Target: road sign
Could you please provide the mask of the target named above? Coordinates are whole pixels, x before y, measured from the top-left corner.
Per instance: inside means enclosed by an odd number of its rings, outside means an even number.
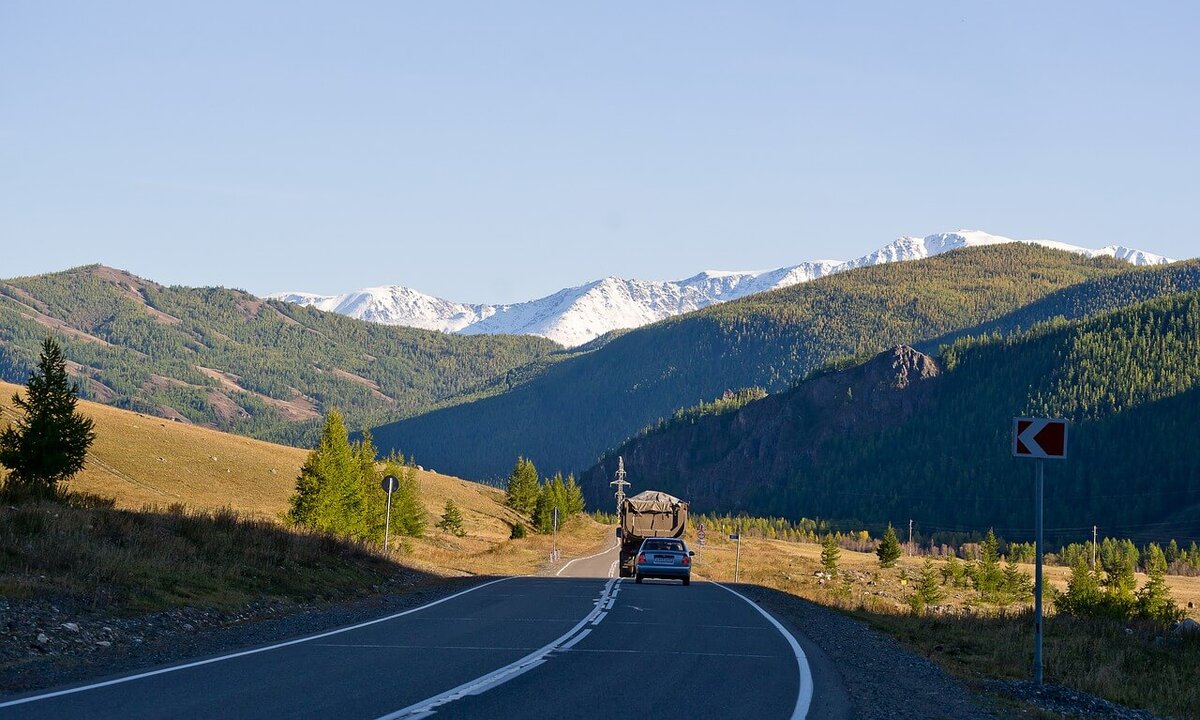
[[[1035,418],[1013,418],[1013,442],[1012,449],[1014,457],[1042,459],[1067,459],[1067,421],[1059,419]]]
[[[736,541],[740,540],[740,535],[738,534],[731,534],[729,537],[731,541]]]
[[[392,475],[386,475],[381,482],[381,486],[384,491],[390,493],[395,492],[399,486],[399,479]]]

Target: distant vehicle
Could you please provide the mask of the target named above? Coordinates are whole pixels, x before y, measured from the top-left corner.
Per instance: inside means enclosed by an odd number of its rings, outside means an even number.
[[[695,553],[689,550],[682,539],[652,538],[643,541],[636,558],[636,568],[635,581],[640,584],[645,578],[680,579],[685,586],[690,584],[691,560]]]
[[[643,541],[653,538],[681,538],[686,527],[688,503],[666,493],[655,491],[645,491],[622,501],[619,510],[619,525],[617,533],[621,540],[619,568],[621,577],[634,577],[636,573],[636,561]]]

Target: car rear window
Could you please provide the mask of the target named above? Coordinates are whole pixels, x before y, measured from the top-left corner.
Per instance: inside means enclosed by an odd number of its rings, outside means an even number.
[[[682,551],[682,543],[669,541],[647,541],[645,544],[645,549],[652,551]]]

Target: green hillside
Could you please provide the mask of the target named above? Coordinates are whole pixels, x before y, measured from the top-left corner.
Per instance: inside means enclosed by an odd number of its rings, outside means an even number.
[[[364,427],[407,415],[473,388],[557,350],[559,346],[542,338],[506,336],[455,336],[437,332],[378,325],[284,303],[262,300],[242,291],[219,288],[165,287],[104,266],[89,266],[53,274],[0,281],[0,380],[24,383],[41,342],[49,332],[60,337],[73,370],[83,378],[84,396],[104,403],[282,442],[309,443],[320,414],[330,407],[341,408],[352,427]]]
[[[921,261],[869,267],[723,304],[613,337],[596,350],[549,364],[507,391],[375,429],[375,438],[384,447],[397,447],[447,471],[474,479],[504,475],[517,455],[535,458],[541,468],[572,470],[591,466],[601,453],[680,408],[721,395],[727,389],[758,386],[777,392],[835,357],[876,353],[888,347],[936,338],[1000,318],[1050,294],[1086,281],[1132,271],[1129,265],[1108,259],[1092,260],[1035,246],[1014,244],[959,251]]]
[[[972,531],[991,526],[1012,540],[1028,536],[1032,525],[1032,463],[1011,458],[1011,418],[1023,415],[1062,417],[1072,420],[1069,460],[1047,464],[1046,518],[1052,541],[1081,538],[1095,523],[1111,534],[1146,540],[1200,538],[1200,372],[1200,291],[1176,294],[1076,322],[1056,320],[1019,334],[962,339],[945,348],[935,367],[899,382],[892,352],[856,368],[819,377],[787,392],[750,403],[731,412],[673,424],[628,443],[582,478],[592,497],[606,496],[616,453],[624,456],[630,478],[689,498],[695,508],[860,521],[872,527],[915,519],[921,531]]]

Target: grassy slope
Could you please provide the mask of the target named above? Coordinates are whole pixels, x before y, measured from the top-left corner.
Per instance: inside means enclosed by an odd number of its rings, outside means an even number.
[[[243,517],[275,526],[286,505],[307,452],[83,401],[79,409],[96,421],[97,438],[86,469],[70,482],[68,489],[115,499],[117,507],[161,514],[176,502],[200,514],[230,508]],[[503,504],[504,494],[496,489],[423,470],[419,474],[423,499],[429,512],[429,530],[425,538],[404,540],[404,552],[395,556],[404,564],[434,575],[531,573],[544,564],[550,548],[550,538],[532,535],[524,540],[509,541],[511,526],[520,518]],[[610,530],[585,517],[569,521],[560,536],[560,546],[567,556],[599,547],[607,538]],[[453,499],[463,512],[467,537],[457,538],[433,528],[447,499]],[[130,529],[130,541],[137,544],[155,532],[174,533],[179,529],[176,521],[147,521],[161,529],[142,527],[145,523],[124,518],[116,523]],[[151,604],[187,601],[202,604],[219,601],[220,592],[198,592],[191,597],[151,594]],[[9,422],[14,417],[11,398],[21,387],[0,382],[0,417]],[[191,557],[185,552],[166,548],[179,560]],[[277,534],[279,529],[268,529],[266,534]],[[23,594],[37,594],[34,587]]]
[[[941,602],[949,611],[930,617],[913,617],[905,601],[925,559],[903,556],[895,569],[881,570],[874,554],[841,550],[840,567],[851,580],[849,593],[837,594],[819,585],[814,573],[820,569],[821,545],[768,540],[744,539],[740,562],[740,581],[783,591],[844,610],[891,635],[968,681],[996,678],[1027,679],[1032,665],[1032,636],[1027,606],[1011,606],[1006,614],[973,605],[973,591],[949,589],[949,596]],[[1045,653],[1047,682],[1065,684],[1132,707],[1143,707],[1168,717],[1196,717],[1195,708],[1200,707],[1200,686],[1193,681],[1200,669],[1200,641],[1178,647],[1154,645],[1155,630],[1139,628],[1127,635],[1121,623],[1092,623],[1051,616],[1046,623]],[[712,531],[708,545],[700,552],[696,571],[718,581],[733,580],[735,546]],[[1200,606],[1200,578],[1168,576],[1167,580],[1176,602]],[[1065,568],[1046,567],[1047,583],[1063,590],[1070,572]],[[907,571],[909,585],[901,585],[900,569]],[[966,607],[976,608],[980,614],[960,615]],[[1189,615],[1200,620],[1200,610],[1192,608]],[[1148,578],[1138,573],[1139,586]],[[1031,576],[1033,566],[1021,566]],[[939,571],[943,561],[934,560]]]

